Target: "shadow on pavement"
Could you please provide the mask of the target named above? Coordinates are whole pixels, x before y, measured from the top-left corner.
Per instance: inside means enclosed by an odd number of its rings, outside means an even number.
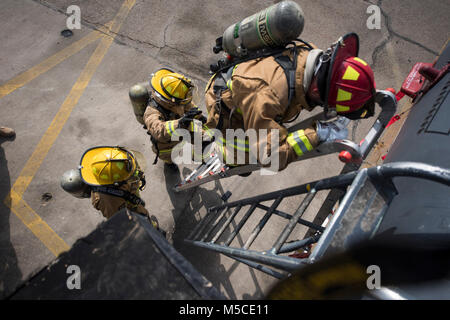
[[[9,195],[11,184],[5,152],[1,145],[6,139],[0,137],[0,298],[2,299],[12,292],[22,279],[22,274],[19,268],[15,250],[11,242],[10,235],[10,218],[11,210],[4,204],[12,202]]]
[[[239,266],[239,262],[235,262],[228,266],[228,271],[225,265],[221,263],[221,256],[217,253],[190,245],[184,241],[190,234],[200,220],[197,214],[202,208],[208,208],[223,203],[221,197],[225,192],[218,181],[215,182],[215,187],[212,191],[199,187],[189,190],[176,193],[171,188],[181,181],[180,172],[173,172],[165,168],[164,172],[166,181],[166,188],[174,208],[173,213],[175,225],[172,235],[173,246],[191,262],[197,270],[213,283],[214,286],[219,289],[230,299],[236,300],[241,298],[237,297],[230,280],[230,276],[235,270]],[[243,299],[254,299],[261,298],[263,294],[253,269],[249,268],[251,276],[256,288],[256,292],[243,294]],[[183,176],[187,176],[188,172],[183,172]]]

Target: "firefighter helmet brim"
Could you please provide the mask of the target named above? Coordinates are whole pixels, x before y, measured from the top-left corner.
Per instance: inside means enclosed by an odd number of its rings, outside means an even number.
[[[83,155],[80,161],[80,173],[83,181],[87,184],[93,186],[99,186],[112,185],[126,181],[134,174],[138,167],[138,163],[132,153],[121,147],[101,146],[88,149]]]
[[[182,104],[186,104],[192,101],[192,90],[194,86],[191,79],[188,78],[167,68],[164,68],[159,70],[153,74],[150,83],[152,88],[155,92],[159,99],[165,100],[170,103]]]
[[[354,33],[349,33],[338,40],[326,53],[327,69],[324,94],[321,98],[323,99],[325,111],[327,117],[332,117],[339,114],[351,119],[357,119],[371,117],[374,113],[375,80],[373,72],[367,62],[357,57],[359,49],[359,37]]]
[[[332,88],[334,75],[336,74],[338,68],[342,62],[346,59],[350,57],[357,57],[359,52],[359,36],[355,33],[349,33],[340,38],[332,48],[330,59],[329,69],[326,83],[324,101],[327,102],[329,101],[330,92]]]

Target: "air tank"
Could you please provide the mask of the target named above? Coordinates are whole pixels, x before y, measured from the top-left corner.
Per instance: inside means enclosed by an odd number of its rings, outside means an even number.
[[[146,87],[145,86],[141,84],[137,84],[130,88],[129,92],[129,96],[132,104],[133,110],[134,113],[136,118],[139,123],[144,124],[143,116],[147,107],[149,99],[149,93]]]
[[[83,182],[79,170],[71,169],[73,170],[66,171],[62,176],[60,180],[60,184],[63,189],[67,192],[73,196],[77,198],[89,198],[91,195],[91,190],[89,186]]]
[[[304,16],[301,7],[296,3],[292,1],[282,1],[246,18],[239,22],[228,27],[223,34],[222,45],[224,51],[232,56],[242,57],[246,55],[248,51],[253,51],[267,47],[285,46],[289,42],[299,37],[304,27]]]

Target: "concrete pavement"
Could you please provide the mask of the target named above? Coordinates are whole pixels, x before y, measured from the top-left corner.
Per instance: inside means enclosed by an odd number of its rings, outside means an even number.
[[[85,200],[74,199],[59,187],[59,179],[63,172],[76,167],[84,150],[95,145],[123,145],[143,152],[147,159],[147,188],[142,194],[151,212],[158,218],[162,227],[168,231],[175,248],[188,258],[215,286],[232,299],[261,298],[274,282],[272,278],[223,256],[188,246],[182,241],[206,212],[207,207],[220,203],[220,196],[228,190],[234,193],[230,201],[264,193],[339,174],[343,167],[335,155],[297,163],[275,176],[261,176],[256,173],[247,178],[234,177],[176,194],[170,188],[195,166],[181,167],[180,174],[165,172],[161,161],[152,167],[154,157],[148,137],[135,119],[128,98],[128,88],[138,82],[147,81],[151,72],[166,65],[195,79],[202,93],[208,79],[209,64],[219,58],[211,52],[215,40],[230,25],[270,5],[273,1],[138,1],[6,0],[0,3],[0,101],[1,125],[12,127],[18,132],[14,140],[0,139],[1,182],[0,187],[0,293],[5,296],[33,272],[49,263],[56,256],[51,250],[56,242],[70,247],[76,240],[90,233],[104,218]],[[450,11],[450,1],[346,1],[298,1],[304,11],[306,23],[302,38],[324,49],[342,35],[352,31],[360,36],[360,56],[373,66],[378,89],[393,87],[398,89],[413,64],[418,61],[431,62],[449,37],[450,23],[447,18]],[[82,28],[69,38],[60,36],[61,30],[66,29],[66,8],[74,4],[81,8]],[[114,19],[125,3],[131,6],[118,30],[106,36],[115,40],[109,45],[104,42],[104,54],[100,53],[106,24]],[[71,45],[74,49],[59,60],[53,58],[54,67],[34,69],[23,77],[21,85],[6,94],[6,85]],[[283,226],[281,219],[275,217],[270,220],[262,241],[254,243],[255,249],[270,246]],[[365,24],[369,16],[366,11],[370,4],[377,4],[381,9],[381,29],[369,30]],[[369,119],[352,126],[351,136],[358,142],[374,120]],[[327,194],[321,192],[306,215],[311,221]],[[284,200],[279,209],[288,212],[295,210],[301,197]],[[65,99],[76,92],[75,83],[87,85],[73,105]],[[67,116],[59,127],[51,121],[58,115]],[[99,36],[91,35],[91,41],[80,42],[97,29]],[[54,139],[49,146],[41,139],[48,136]],[[295,234],[300,237],[306,230],[297,229]],[[78,79],[84,73],[90,76],[85,79]],[[68,113],[61,107],[69,104]],[[305,113],[299,121],[312,115]],[[200,94],[200,107],[205,110]],[[51,199],[42,196],[51,193]],[[246,240],[238,238],[236,244]]]

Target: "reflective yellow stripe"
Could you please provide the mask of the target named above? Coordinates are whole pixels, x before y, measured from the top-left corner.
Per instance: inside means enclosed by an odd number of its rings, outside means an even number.
[[[300,148],[295,141],[292,134],[289,134],[288,138],[287,136],[287,141],[289,144],[294,150],[297,155],[298,156],[302,156],[303,154],[302,150]]]
[[[337,104],[336,107],[336,111],[338,112],[342,112],[349,111],[350,109],[350,107]]]
[[[172,120],[174,121],[167,121],[166,124],[166,130],[170,136],[175,135],[177,136],[179,134],[177,134],[175,129],[174,124],[176,120]]]
[[[232,79],[231,79],[229,81],[228,79],[226,86],[227,84],[227,86],[232,92]],[[239,64],[238,64],[234,66],[233,69],[231,76],[232,77],[236,69]],[[238,112],[241,114],[242,114],[242,112]]]
[[[232,80],[231,79],[227,81],[227,86],[232,92]]]
[[[205,125],[203,125],[203,129],[205,132],[209,137],[213,137],[213,134],[209,128]]]
[[[168,153],[173,152],[171,151],[175,148],[169,148],[171,149],[167,149],[159,150],[159,153]],[[183,146],[186,142],[184,141],[182,141],[178,143],[177,146]]]
[[[223,160],[226,164],[226,154],[225,149],[222,145],[218,144],[217,145],[220,149],[221,154],[222,153]]]
[[[249,150],[248,141],[235,138],[234,143],[230,143],[235,149],[248,152]],[[227,145],[227,140],[222,137],[221,136],[220,141],[221,141],[223,146]]]
[[[179,135],[176,133],[176,129],[174,125],[175,123],[175,121],[171,121],[171,125],[169,126],[171,126],[171,130],[172,130],[174,135]]]
[[[298,156],[302,156],[303,155],[307,152],[313,150],[313,148],[310,142],[305,134],[304,130],[299,130],[297,131],[289,134],[287,140],[289,144],[294,150]]]
[[[350,66],[348,66],[344,74],[342,79],[345,80],[350,80],[357,81],[360,75],[360,73]]]
[[[301,140],[302,140],[308,151],[312,151],[313,150],[313,146],[311,144],[304,131],[305,130],[298,130],[297,132]]]
[[[210,87],[211,83],[214,79],[216,77],[217,73],[213,75],[212,75],[208,81],[208,82],[205,88],[205,93],[207,92]]]
[[[168,122],[170,121],[166,122],[166,130],[171,137],[172,135],[172,130],[171,132],[170,122]]]
[[[353,59],[359,62],[365,66],[369,65],[363,60],[357,57],[354,57]]]
[[[234,75],[234,73],[239,64],[236,64],[233,68],[232,75]]]
[[[338,89],[337,98],[336,102],[347,101],[351,100],[352,96],[352,93],[341,89]]]
[[[190,131],[191,129],[191,132],[199,132],[200,130],[200,125],[194,121],[192,121],[191,124],[190,128],[191,127]]]

